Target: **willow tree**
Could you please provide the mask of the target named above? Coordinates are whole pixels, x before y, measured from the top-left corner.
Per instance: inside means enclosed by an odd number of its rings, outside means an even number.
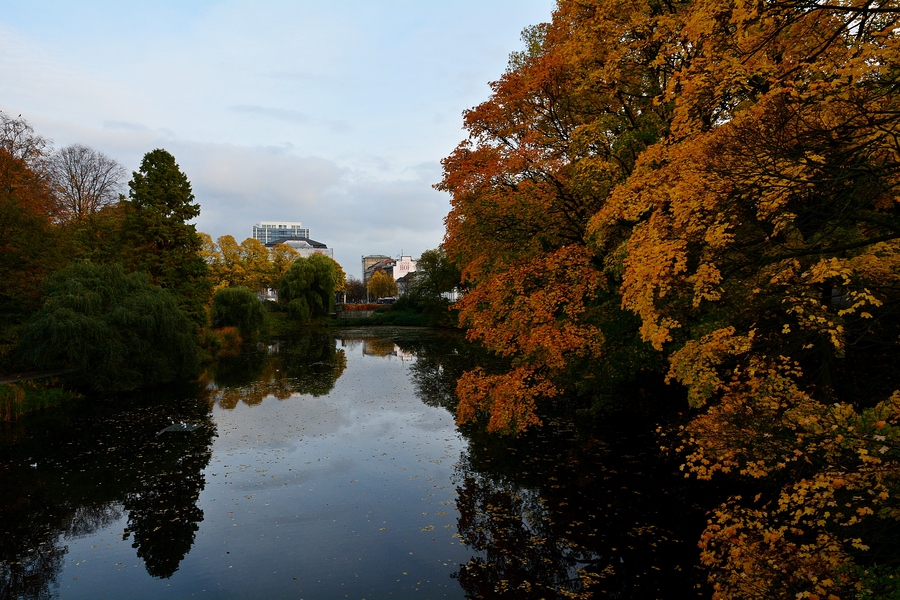
[[[251,338],[255,336],[265,327],[267,320],[267,312],[264,305],[254,291],[244,287],[227,287],[219,290],[214,294],[210,316],[213,327],[237,327],[244,338]]]
[[[300,257],[295,260],[282,278],[278,289],[279,301],[287,306],[289,313],[294,317],[305,320],[326,316],[334,310],[335,294],[335,272],[333,260],[321,254],[314,254],[308,258]]]
[[[110,264],[101,265],[76,261],[45,279],[46,298],[43,306],[30,320],[21,343],[21,353],[39,369],[70,368],[75,370],[70,376],[77,384],[94,390],[115,391],[135,389],[195,375],[198,362],[198,353],[189,319],[178,307],[174,295],[150,283],[146,273],[126,273],[120,265]]]

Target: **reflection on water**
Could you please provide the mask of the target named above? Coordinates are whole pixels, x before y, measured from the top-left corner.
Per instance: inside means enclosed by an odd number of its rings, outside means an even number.
[[[158,392],[151,405],[145,398],[119,398],[114,405],[108,401],[82,402],[12,424],[3,432],[0,458],[0,598],[44,598],[56,584],[68,549],[66,543],[89,535],[127,517],[127,528],[121,534],[130,539],[147,572],[154,577],[170,577],[191,546],[204,513],[195,504],[205,482],[202,472],[210,458],[209,445],[216,432],[203,401],[184,399],[193,390]],[[174,419],[202,425],[190,435],[173,433],[156,435]]]
[[[121,595],[124,588],[132,598],[179,597],[207,594],[217,598],[420,597],[527,599],[541,597],[696,598],[694,545],[703,519],[671,465],[659,464],[646,419],[612,418],[597,426],[560,408],[546,418],[546,425],[516,439],[491,435],[472,425],[460,432],[453,424],[456,382],[463,371],[489,359],[455,332],[396,329],[314,333],[251,349],[218,365],[196,386],[108,400],[89,400],[19,421],[0,433],[0,598],[89,598]],[[159,433],[171,422],[201,425],[196,431]]]
[[[622,415],[587,433],[568,421],[550,423],[520,439],[505,440],[476,431],[469,432],[469,449],[456,466],[460,536],[475,554],[455,575],[469,598],[600,597],[633,598],[675,598],[698,597],[695,541],[703,515],[687,501],[684,480],[673,474],[672,467],[655,460],[653,439]]]
[[[270,395],[282,400],[289,398],[294,394],[325,395],[331,391],[348,364],[344,352],[335,348],[334,337],[323,333],[308,333],[292,339],[290,343],[278,342],[247,349],[236,357],[224,358],[205,375],[206,387],[210,401],[223,408],[234,409],[239,402],[254,406]]]

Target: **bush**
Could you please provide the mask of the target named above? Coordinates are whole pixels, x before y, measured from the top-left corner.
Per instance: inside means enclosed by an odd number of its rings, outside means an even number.
[[[212,325],[217,328],[226,327],[236,327],[243,338],[253,338],[265,327],[267,320],[267,311],[265,306],[255,293],[245,287],[231,287],[218,290],[214,296],[211,314]]]
[[[198,367],[198,349],[195,338],[195,326],[178,307],[174,296],[158,286],[151,285],[145,272],[126,274],[120,265],[73,262],[64,269],[47,277],[44,282],[46,297],[44,305],[29,322],[20,345],[20,351],[25,359],[38,369],[75,368],[71,377],[77,385],[100,391],[123,391],[167,382],[195,375]]]

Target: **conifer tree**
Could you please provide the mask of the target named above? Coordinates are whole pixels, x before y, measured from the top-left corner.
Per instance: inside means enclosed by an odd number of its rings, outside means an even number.
[[[182,309],[200,326],[206,323],[205,306],[210,293],[210,284],[206,278],[207,266],[201,254],[202,239],[189,221],[200,215],[200,207],[195,201],[189,180],[179,167],[170,153],[162,149],[155,149],[144,156],[140,168],[129,183],[128,213],[125,221],[126,243],[130,246],[126,252],[126,263],[130,270],[147,272],[152,282],[175,294]]]

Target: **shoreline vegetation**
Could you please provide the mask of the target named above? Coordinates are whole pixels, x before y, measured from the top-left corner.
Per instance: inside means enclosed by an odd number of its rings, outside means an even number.
[[[434,323],[425,315],[406,308],[396,311],[392,305],[364,304],[351,306],[355,312],[371,312],[370,316],[350,318],[339,317],[344,307],[338,305],[334,314],[308,321],[298,320],[290,316],[288,312],[274,307],[267,312],[265,322],[245,339],[237,327],[227,326],[217,328],[209,327],[204,330],[200,350],[205,357],[200,366],[205,366],[219,359],[238,355],[246,344],[266,343],[307,331],[325,331],[337,329],[356,328],[412,327],[417,328],[457,328]],[[55,407],[69,400],[84,398],[83,394],[66,381],[66,375],[76,372],[75,368],[62,368],[44,371],[20,370],[0,374],[0,421],[5,422],[13,421],[28,413]]]

